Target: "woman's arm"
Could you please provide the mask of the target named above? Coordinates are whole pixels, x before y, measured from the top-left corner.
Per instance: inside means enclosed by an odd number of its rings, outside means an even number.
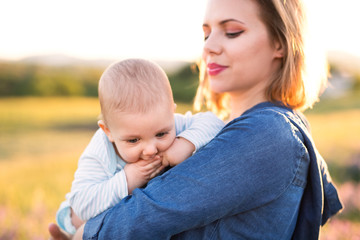
[[[175,119],[176,135],[186,139],[190,142],[194,144],[196,151],[205,145],[214,138],[225,125],[223,121],[219,119],[216,115],[211,112],[202,112],[195,114],[190,113],[192,112],[188,112],[184,115],[180,114],[175,114]]]
[[[166,165],[175,166],[182,162],[191,156],[194,152],[198,150],[205,145],[214,138],[225,125],[217,116],[210,112],[203,112],[192,115],[191,112],[187,112],[185,115],[177,114],[174,115],[175,119],[175,123],[176,133],[177,137],[173,143],[163,154],[163,163]]]
[[[293,175],[292,170],[293,162],[287,160],[296,158],[294,149],[290,147],[294,142],[290,138],[293,134],[288,122],[282,118],[273,114],[259,116],[249,116],[240,118],[227,125],[216,138],[193,156],[164,174],[152,180],[145,189],[136,189],[131,197],[127,197],[114,207],[94,218],[89,220],[85,227],[85,240],[94,237],[105,239],[115,235],[120,239],[167,239],[176,234],[194,228],[204,226],[224,217],[234,215],[255,208],[271,201],[279,196],[292,180]],[[279,177],[278,171],[284,171],[284,169],[290,169],[284,173]],[[284,129],[283,125],[289,126]]]

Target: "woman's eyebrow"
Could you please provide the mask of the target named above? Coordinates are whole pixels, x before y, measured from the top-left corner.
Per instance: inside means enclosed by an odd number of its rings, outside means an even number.
[[[220,25],[223,25],[227,23],[227,22],[231,22],[234,21],[242,24],[246,24],[245,23],[239,20],[231,18],[232,19],[226,19],[220,22]]]
[[[231,19],[226,19],[221,21],[219,24],[219,25],[223,25],[229,22],[237,22],[245,25],[246,24],[242,21],[236,19],[230,18]],[[205,27],[209,27],[210,26],[206,23],[205,23],[201,26]]]

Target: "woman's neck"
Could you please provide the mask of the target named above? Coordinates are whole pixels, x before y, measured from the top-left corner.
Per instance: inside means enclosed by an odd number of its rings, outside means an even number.
[[[264,94],[255,93],[251,94],[236,94],[230,93],[230,104],[231,110],[229,118],[229,122],[230,121],[240,116],[246,111],[256,105],[263,102],[267,101],[265,96],[264,95]]]

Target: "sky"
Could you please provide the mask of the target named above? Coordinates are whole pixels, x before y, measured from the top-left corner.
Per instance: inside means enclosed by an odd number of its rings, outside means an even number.
[[[193,61],[201,55],[203,40],[202,23],[205,4],[205,0],[71,0],[0,0],[0,59],[16,60],[33,55],[62,54],[85,59],[119,59],[129,57],[141,57],[160,60]],[[305,0],[308,7],[308,15],[310,26],[319,44],[326,51],[341,51],[355,55],[360,57],[360,0]]]

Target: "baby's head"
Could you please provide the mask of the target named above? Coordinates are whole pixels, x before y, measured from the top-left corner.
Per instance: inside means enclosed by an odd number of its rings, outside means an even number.
[[[127,162],[134,162],[140,159],[149,159],[164,151],[171,145],[175,138],[174,112],[175,108],[170,84],[164,71],[156,64],[150,61],[141,59],[128,59],[113,64],[106,69],[100,79],[99,84],[99,97],[103,119],[99,121],[99,126],[104,130],[110,141],[114,143],[118,154]]]
[[[172,108],[174,105],[171,87],[166,74],[157,64],[148,60],[140,59],[129,59],[117,62],[111,65],[105,70],[100,79],[98,91],[101,108],[102,116],[106,123],[110,123],[112,115],[124,112],[129,113],[147,113],[150,109],[160,105],[164,107],[167,105]]]

